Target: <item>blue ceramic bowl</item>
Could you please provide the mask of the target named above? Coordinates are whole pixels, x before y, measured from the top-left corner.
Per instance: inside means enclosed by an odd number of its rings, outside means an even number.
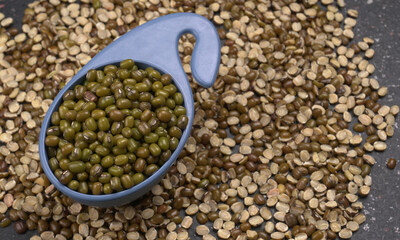
[[[59,190],[76,201],[87,205],[103,207],[111,207],[126,204],[144,195],[163,178],[177,158],[190,134],[194,115],[194,106],[192,90],[181,65],[177,47],[179,38],[183,33],[192,33],[196,38],[196,44],[193,52],[191,66],[193,74],[198,83],[204,87],[210,87],[215,82],[220,60],[220,44],[218,35],[214,26],[206,18],[190,13],[177,13],[155,19],[132,30],[115,41],[100,52],[76,74],[58,94],[49,108],[43,121],[39,138],[39,150],[41,165],[50,182]],[[127,190],[107,195],[99,195],[83,194],[70,189],[64,185],[56,178],[49,165],[45,144],[46,131],[51,125],[51,115],[58,109],[62,102],[62,97],[66,91],[72,89],[77,85],[83,83],[87,71],[91,69],[100,69],[109,64],[116,64],[126,59],[133,59],[139,68],[152,67],[163,74],[167,73],[171,75],[175,84],[183,96],[188,118],[188,124],[182,135],[178,146],[169,159],[159,170],[139,184]]]

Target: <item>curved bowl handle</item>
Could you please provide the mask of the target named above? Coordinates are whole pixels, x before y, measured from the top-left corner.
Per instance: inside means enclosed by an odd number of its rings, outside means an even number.
[[[107,62],[117,62],[129,58],[152,65],[159,67],[172,75],[176,81],[186,80],[186,75],[181,65],[178,49],[178,41],[182,34],[189,33],[194,34],[196,41],[191,61],[191,70],[196,81],[203,87],[211,87],[215,81],[218,71],[220,60],[220,42],[218,34],[213,24],[205,18],[199,15],[192,13],[177,13],[160,17],[154,20],[148,22],[132,30],[113,42],[98,54],[87,64],[82,69],[75,77],[79,78],[90,69],[102,66]]]

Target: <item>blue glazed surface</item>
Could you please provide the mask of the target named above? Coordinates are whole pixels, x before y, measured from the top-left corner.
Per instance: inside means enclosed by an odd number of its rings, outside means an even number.
[[[86,205],[105,207],[117,206],[129,203],[145,194],[162,179],[178,156],[190,134],[194,115],[194,105],[192,91],[180,61],[178,50],[178,42],[181,35],[187,33],[193,34],[196,38],[196,44],[192,55],[191,64],[192,73],[197,82],[204,87],[211,87],[215,81],[218,71],[220,59],[220,43],[218,34],[213,24],[204,17],[191,13],[177,13],[157,18],[130,31],[112,43],[100,52],[79,71],[57,95],[49,109],[43,121],[39,138],[39,150],[41,165],[46,175],[58,190],[75,200]],[[100,69],[108,64],[114,64],[129,58],[133,59],[140,69],[150,66],[161,72],[170,74],[184,98],[184,103],[189,121],[177,148],[173,153],[170,159],[155,173],[143,182],[129,189],[108,195],[95,195],[83,194],[72,190],[60,183],[49,167],[44,141],[46,136],[46,131],[51,125],[50,121],[52,113],[57,110],[62,102],[62,97],[66,91],[83,82],[87,71],[91,69]]]

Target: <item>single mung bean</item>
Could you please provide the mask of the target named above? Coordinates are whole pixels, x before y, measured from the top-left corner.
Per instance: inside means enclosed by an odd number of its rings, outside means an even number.
[[[387,167],[390,169],[394,169],[396,166],[397,160],[393,158],[389,158],[387,161]]]

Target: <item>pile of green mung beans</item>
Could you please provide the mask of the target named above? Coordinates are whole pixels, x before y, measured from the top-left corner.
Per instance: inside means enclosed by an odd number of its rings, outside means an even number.
[[[106,65],[103,70],[89,70],[86,75],[83,84],[76,85],[73,90],[68,90],[63,96],[63,100],[58,110],[52,114],[51,119],[52,126],[47,129],[45,143],[49,157],[49,166],[61,183],[78,192],[99,195],[122,191],[140,183],[157,171],[170,157],[177,146],[188,121],[182,95],[178,90],[169,74],[162,74],[153,68],[139,69],[130,58],[119,63],[119,67],[115,65]]]
[[[40,0],[28,5],[23,20],[22,31],[10,26],[14,20],[1,14],[0,16],[0,72],[1,84],[0,93],[0,141],[5,144],[0,147],[0,227],[5,227],[13,223],[17,234],[36,229],[39,234],[31,240],[64,239],[129,239],[186,239],[190,238],[217,239],[293,239],[297,240],[350,239],[366,220],[360,198],[368,195],[372,185],[371,168],[376,160],[370,152],[386,150],[386,140],[394,134],[395,117],[400,108],[382,104],[380,100],[389,91],[370,75],[376,70],[370,59],[374,57],[373,39],[366,37],[355,42],[353,30],[357,23],[358,11],[346,8],[343,0],[274,1],[174,0],[125,1],[121,0]],[[196,39],[190,35],[183,35],[178,46],[184,70],[189,76],[194,93],[195,111],[193,130],[175,165],[160,183],[154,187],[148,195],[132,204],[116,208],[101,209],[82,205],[61,194],[47,179],[40,167],[38,153],[38,138],[43,117],[59,90],[98,52],[127,31],[159,16],[182,11],[200,14],[211,20],[218,26],[218,33],[223,43],[220,69],[216,83],[209,89],[203,89],[195,83],[191,75],[190,62]],[[390,160],[389,167],[394,167],[397,161]]]

